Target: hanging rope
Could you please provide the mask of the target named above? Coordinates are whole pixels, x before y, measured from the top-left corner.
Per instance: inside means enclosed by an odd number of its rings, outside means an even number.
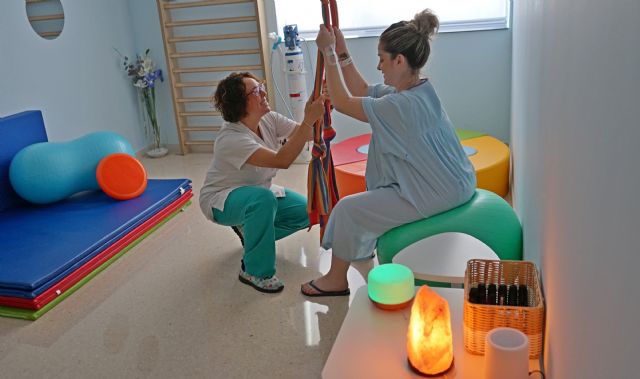
[[[330,147],[331,140],[335,138],[336,132],[331,123],[331,108],[330,100],[325,100],[325,111],[323,119],[318,121],[314,125],[314,140],[311,159],[308,170],[308,198],[307,211],[309,215],[310,226],[320,224],[320,237],[321,241],[331,211],[339,199]],[[321,0],[323,22],[326,27],[338,26],[337,4],[335,0]],[[324,62],[322,53],[318,50],[313,96],[314,100],[321,96],[324,80]]]

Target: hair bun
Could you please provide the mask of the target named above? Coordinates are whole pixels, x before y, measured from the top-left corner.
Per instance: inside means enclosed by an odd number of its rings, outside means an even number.
[[[429,9],[425,9],[414,16],[414,18],[411,22],[415,27],[419,33],[423,34],[426,38],[430,39],[436,32],[439,27],[439,21],[437,16]]]

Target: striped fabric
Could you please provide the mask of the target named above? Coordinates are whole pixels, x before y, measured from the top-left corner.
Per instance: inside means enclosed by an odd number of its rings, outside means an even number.
[[[336,132],[331,123],[331,111],[332,107],[328,99],[325,103],[325,117],[314,124],[314,141],[311,160],[308,170],[308,200],[307,211],[309,215],[310,226],[320,224],[320,241],[322,239],[327,221],[332,210],[339,198],[335,177],[334,167],[330,147],[331,141],[335,138]],[[326,27],[338,26],[337,4],[335,0],[321,0],[323,21]],[[321,96],[324,80],[324,61],[320,50],[317,57],[316,71],[313,94],[313,100]]]

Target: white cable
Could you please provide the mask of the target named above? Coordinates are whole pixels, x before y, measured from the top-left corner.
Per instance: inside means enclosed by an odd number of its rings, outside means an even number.
[[[308,40],[304,39],[306,38],[300,37],[300,40],[303,41],[307,51],[307,54],[310,67],[309,73],[310,73],[315,76],[315,71],[311,57]],[[308,88],[309,88],[308,84],[307,87]]]
[[[276,92],[279,96],[283,103],[290,117],[290,120],[294,118],[291,110],[289,107],[288,103],[282,94],[277,83],[277,81],[274,74],[273,68],[271,73],[274,85]],[[273,67],[273,55],[274,49],[271,50],[270,61],[270,66]],[[286,72],[284,68],[284,58],[281,58],[281,65],[283,74]],[[279,53],[281,48],[279,45],[278,48]]]

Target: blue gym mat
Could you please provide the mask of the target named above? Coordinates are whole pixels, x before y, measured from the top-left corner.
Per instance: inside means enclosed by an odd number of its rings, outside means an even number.
[[[101,190],[82,193],[60,202],[49,205],[23,205],[17,208],[4,209],[0,218],[0,295],[13,297],[34,298],[99,253],[107,247],[175,200],[185,191],[192,187],[189,179],[150,179],[144,194],[137,198],[125,201],[115,200],[107,196]]]
[[[13,156],[25,147],[35,143],[43,142],[47,142],[47,135],[44,126],[42,115],[40,111],[26,111],[6,117],[0,117],[0,212],[15,207],[25,204],[26,202],[17,195],[10,184],[9,171],[10,164]]]

